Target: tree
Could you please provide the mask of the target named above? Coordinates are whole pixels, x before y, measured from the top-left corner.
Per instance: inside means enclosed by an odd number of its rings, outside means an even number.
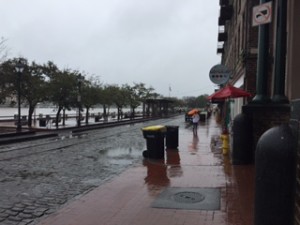
[[[188,97],[184,97],[183,99],[188,109],[189,108],[198,108],[197,101],[196,102],[196,97],[191,97],[192,96]]]
[[[76,71],[72,71],[68,69],[64,69],[63,71],[59,70],[57,66],[53,62],[49,62],[43,66],[43,70],[45,74],[49,77],[49,88],[48,97],[50,101],[58,107],[55,122],[57,128],[60,118],[60,114],[63,109],[67,109],[69,110],[73,107],[77,107],[77,97],[78,93],[77,84],[77,78],[80,72]]]
[[[5,60],[8,54],[7,50],[6,41],[7,41],[5,38],[1,37],[0,40],[0,81],[0,103],[5,103],[7,95],[8,97],[9,95],[9,93],[7,93],[7,86],[9,83],[8,79],[9,77],[7,73],[11,73],[12,71],[10,67],[11,66],[10,63],[5,62]],[[9,74],[10,76],[13,74]],[[8,66],[9,68],[6,67]]]
[[[196,100],[198,105],[199,105],[199,108],[205,108],[207,106],[208,100],[207,101],[208,95],[206,94],[204,95],[202,95],[198,96]]]
[[[32,116],[34,112],[35,108],[39,102],[42,102],[48,99],[48,92],[47,94],[48,85],[45,81],[46,78],[43,75],[42,69],[41,69],[40,65],[39,65],[34,62],[29,66],[25,67],[23,74],[22,81],[22,95],[26,100],[28,104],[29,109],[28,114],[28,126],[31,127],[32,125]]]
[[[98,90],[98,95],[99,103],[102,105],[103,109],[103,114],[104,120],[107,120],[109,111],[109,109],[113,104],[112,98],[113,94],[114,94],[112,89],[109,87],[112,85],[104,85],[103,87]]]
[[[16,91],[15,87],[12,87],[14,79],[16,82],[16,78],[15,69],[14,69],[12,60],[8,60],[0,64],[0,103],[2,104],[7,102],[8,101],[13,105],[16,94],[17,90]],[[13,95],[13,91],[14,93],[15,95]],[[7,99],[10,98],[9,100]]]
[[[126,88],[124,87],[120,87],[116,85],[112,85],[108,88],[110,88],[110,92],[112,93],[112,102],[116,105],[117,109],[117,119],[119,120],[122,118],[123,114],[123,107],[127,105],[128,103],[128,96],[129,94]]]
[[[187,107],[190,108],[202,108],[206,107],[206,106],[208,102],[207,97],[209,96],[207,95],[201,95],[197,97],[184,97],[183,99],[185,102]]]
[[[99,103],[99,98],[98,94],[101,88],[100,87],[97,83],[92,83],[94,82],[90,80],[88,81],[83,82],[81,93],[82,99],[82,103],[86,109],[86,124],[88,124],[89,112],[90,109],[95,105]]]
[[[134,118],[135,114],[135,110],[139,105],[140,107],[141,102],[150,97],[154,89],[152,87],[148,88],[146,88],[144,83],[134,83],[134,85],[132,86],[127,85],[129,84],[124,85],[124,89],[127,91],[128,95],[128,102],[131,109],[131,117]]]
[[[1,68],[1,74],[5,76],[2,85],[2,89],[6,96],[10,96],[12,105],[16,104],[16,96],[18,95],[19,85],[19,80],[18,76],[20,76],[20,84],[21,102],[28,104],[29,109],[28,112],[28,127],[32,127],[32,117],[35,108],[38,102],[46,101],[47,97],[47,85],[45,81],[45,77],[43,76],[43,72],[40,66],[33,61],[29,66],[28,60],[24,58],[13,58],[15,59],[8,60],[2,63]],[[20,75],[15,72],[15,66],[21,61],[25,70]],[[3,100],[4,95],[1,99]]]
[[[1,37],[0,40],[0,63],[4,62],[6,60],[8,53],[7,47],[6,44],[7,39],[6,39],[3,37]]]

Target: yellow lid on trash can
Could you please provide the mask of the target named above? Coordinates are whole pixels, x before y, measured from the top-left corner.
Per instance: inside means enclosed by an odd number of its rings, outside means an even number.
[[[162,125],[153,125],[155,126],[150,126],[142,128],[142,131],[153,131],[166,132],[166,127]]]

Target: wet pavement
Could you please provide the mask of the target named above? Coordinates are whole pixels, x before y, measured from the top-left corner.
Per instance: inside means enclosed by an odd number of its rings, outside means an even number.
[[[85,134],[75,136],[66,134],[59,137],[60,138],[45,139],[37,141],[1,146],[0,173],[1,174],[0,183],[1,193],[0,212],[0,220],[1,224],[19,224],[20,221],[25,224],[33,221],[41,216],[49,214],[55,211],[58,207],[74,197],[83,193],[97,186],[106,179],[121,171],[122,166],[118,165],[109,165],[110,161],[102,162],[106,157],[99,157],[106,154],[109,148],[108,143],[101,145],[97,149],[92,143],[88,147],[84,147],[90,141]],[[100,138],[101,134],[96,136]]]
[[[220,146],[220,128],[213,118],[198,126],[198,136],[194,136],[191,127],[184,123],[183,118],[178,117],[167,121],[159,121],[163,124],[172,125],[179,125],[179,145],[178,150],[172,149],[166,149],[164,160],[145,159],[141,157],[145,144],[140,129],[134,129],[127,131],[117,128],[119,135],[111,136],[104,134],[102,141],[91,144],[76,144],[74,152],[70,149],[66,155],[61,155],[59,159],[51,159],[57,152],[47,156],[42,162],[52,160],[52,167],[60,166],[50,174],[42,174],[46,176],[52,176],[55,184],[64,182],[65,186],[61,191],[55,189],[60,185],[49,188],[49,193],[53,190],[54,199],[49,198],[45,195],[40,197],[39,205],[42,199],[51,211],[44,211],[44,216],[33,221],[41,225],[65,225],[69,224],[76,225],[163,225],[167,224],[202,225],[219,225],[223,224],[234,225],[253,225],[254,177],[254,165],[231,166],[229,155],[223,155]],[[218,199],[218,207],[213,209],[187,209],[187,204],[194,204],[193,202],[176,204],[177,208],[172,208],[168,205],[159,208],[154,205],[155,201],[159,200],[167,190],[180,190],[179,195],[182,201],[190,200],[198,202],[208,197],[199,193],[191,190],[217,190],[220,195]],[[119,150],[105,153],[111,158],[102,160],[102,155],[93,154],[85,149],[98,149],[101,145],[105,152],[106,148]],[[48,203],[63,199],[66,203],[58,210],[52,213]],[[28,212],[22,201],[22,214],[11,208],[7,209],[2,208],[5,214],[9,214],[7,210],[21,217]],[[56,172],[66,167],[71,167],[66,174]],[[121,140],[130,139],[127,148]],[[101,174],[111,174],[104,179]],[[26,224],[26,220],[22,219],[20,224]],[[194,197],[198,193],[199,201]],[[98,167],[100,163],[106,167]],[[67,194],[71,198],[64,199]],[[54,166],[54,160],[58,160]],[[120,151],[124,147],[125,151]],[[32,207],[36,203],[31,203]],[[85,172],[81,173],[82,168]]]
[[[171,123],[178,120],[170,119],[163,119],[163,120],[127,125],[111,128],[73,133],[69,131],[61,131],[57,137],[48,138],[27,142],[0,145],[0,224],[6,225],[17,224],[36,224],[37,220],[48,215],[53,213],[63,205],[103,184],[114,177],[118,175],[127,168],[139,163],[143,160],[142,152],[145,148],[145,141],[142,135],[141,128],[148,125],[159,122],[166,123]]]

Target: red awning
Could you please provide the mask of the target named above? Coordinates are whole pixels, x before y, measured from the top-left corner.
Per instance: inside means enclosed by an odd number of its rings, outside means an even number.
[[[235,86],[228,85],[227,86],[219,90],[208,97],[208,100],[223,100],[227,98],[231,98],[246,97],[251,97],[251,94],[248,92],[242,89],[234,87]]]

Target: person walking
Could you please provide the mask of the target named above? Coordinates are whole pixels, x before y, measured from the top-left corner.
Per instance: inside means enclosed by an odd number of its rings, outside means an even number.
[[[200,118],[199,112],[195,112],[197,113],[194,113],[192,117],[193,129],[193,134],[196,135],[197,135],[197,131],[198,125]]]

